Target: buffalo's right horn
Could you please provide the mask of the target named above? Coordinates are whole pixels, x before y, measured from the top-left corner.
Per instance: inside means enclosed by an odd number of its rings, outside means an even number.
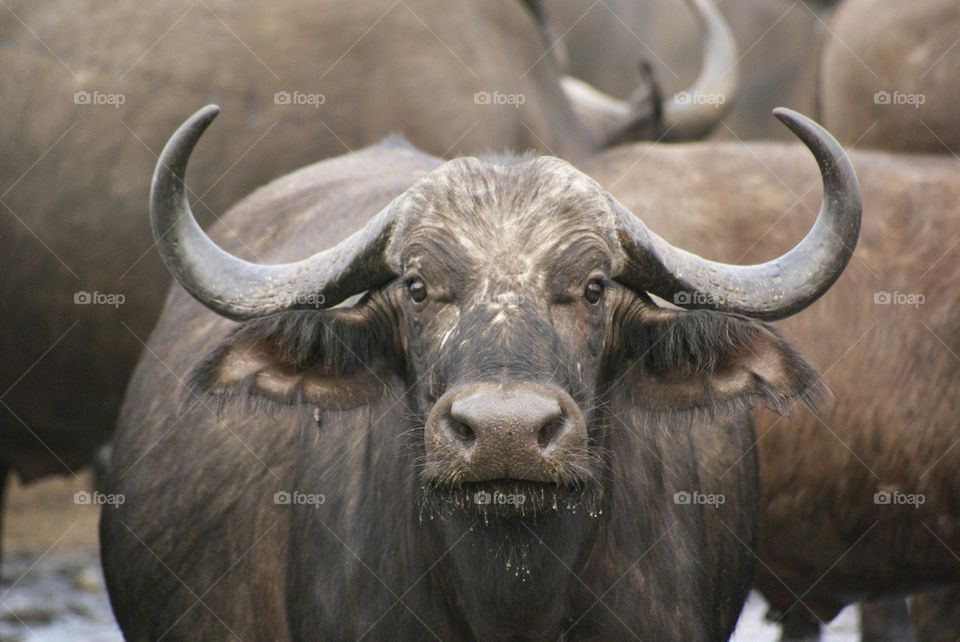
[[[218,314],[238,321],[290,308],[329,307],[353,295],[383,284],[395,276],[383,257],[396,217],[396,200],[379,213],[360,230],[334,247],[301,261],[275,265],[263,265],[249,262],[229,254],[216,245],[199,226],[188,203],[184,180],[190,156],[201,135],[221,111],[217,105],[208,105],[197,112],[181,125],[165,146],[159,158],[152,181],[150,201],[151,220],[154,237],[164,263],[177,280],[193,297]]]
[[[617,212],[618,236],[628,258],[621,267],[617,278],[633,289],[650,292],[682,307],[711,309],[734,312],[767,320],[781,319],[800,311],[822,296],[843,272],[852,256],[859,237],[862,209],[859,185],[851,163],[841,146],[827,131],[810,119],[794,111],[778,108],[774,114],[801,139],[818,162],[823,184],[822,205],[814,226],[796,246],[784,255],[761,264],[748,266],[730,265],[708,260],[674,246],[652,232],[621,204],[610,197]]]

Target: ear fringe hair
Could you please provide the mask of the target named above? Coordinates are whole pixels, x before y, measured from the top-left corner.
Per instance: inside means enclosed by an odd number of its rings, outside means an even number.
[[[349,373],[365,368],[371,362],[391,357],[392,351],[387,329],[370,328],[360,317],[348,317],[343,314],[355,314],[360,308],[331,310],[299,310],[282,312],[244,322],[229,333],[222,343],[191,369],[180,392],[178,403],[181,412],[193,405],[197,397],[215,402],[218,417],[228,410],[261,411],[274,415],[285,408],[306,404],[303,382],[298,382],[286,396],[279,398],[255,394],[254,389],[259,370],[247,376],[230,391],[215,390],[220,382],[219,371],[223,362],[232,352],[252,350],[264,345],[280,367],[294,370],[312,368]]]
[[[793,416],[797,405],[801,405],[818,417],[822,416],[819,409],[829,394],[827,388],[818,382],[814,382],[804,392],[789,396],[779,395],[770,391],[741,395],[736,398],[704,405],[676,410],[662,410],[643,406],[639,403],[631,403],[631,411],[636,413],[642,420],[665,430],[690,430],[697,425],[707,424],[732,418],[751,411],[760,404],[783,417]]]
[[[709,399],[700,406],[676,411],[642,408],[652,418],[688,421],[709,420],[746,411],[760,403],[779,415],[788,415],[798,401],[818,417],[818,408],[830,399],[830,394],[817,370],[786,341],[776,327],[741,315],[708,311],[690,311],[679,315],[667,322],[638,324],[637,330],[624,337],[625,354],[640,361],[638,365],[654,375],[679,372],[686,376],[706,374],[723,365],[719,356],[749,349],[750,344],[768,333],[780,345],[788,378],[798,383],[787,393],[779,392],[759,377],[755,377],[756,391],[729,400]]]

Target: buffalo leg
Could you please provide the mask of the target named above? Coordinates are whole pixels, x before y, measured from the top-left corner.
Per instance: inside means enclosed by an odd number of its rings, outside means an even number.
[[[913,629],[905,599],[897,597],[861,603],[860,607],[861,617],[861,641],[866,642],[879,642],[893,640],[905,642],[910,642],[914,640]]]
[[[913,624],[918,642],[922,642],[960,639],[960,586],[953,586],[948,588],[915,595],[912,600],[910,610]]]
[[[2,581],[3,575],[3,549],[4,521],[6,505],[6,489],[9,478],[9,469],[4,463],[0,462],[0,581]]]
[[[816,642],[820,640],[820,623],[814,616],[804,609],[798,606],[776,619],[781,627],[781,642]]]

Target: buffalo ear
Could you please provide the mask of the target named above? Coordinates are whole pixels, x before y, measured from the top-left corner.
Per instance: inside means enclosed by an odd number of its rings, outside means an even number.
[[[380,322],[379,317],[368,305],[352,308],[339,308],[330,310],[288,311],[245,322],[229,334],[225,340],[190,372],[187,384],[188,392],[214,397],[221,408],[227,404],[287,406],[303,404],[316,405],[321,409],[340,410],[353,408],[374,402],[383,396],[391,379],[399,374],[393,329]]]
[[[812,407],[826,391],[817,372],[800,354],[796,352],[772,325],[735,314],[706,311],[680,311],[644,306],[622,329],[625,376],[633,397],[639,405],[655,411],[713,410],[729,406],[750,407],[760,403],[781,415],[789,410],[795,400],[800,400]]]

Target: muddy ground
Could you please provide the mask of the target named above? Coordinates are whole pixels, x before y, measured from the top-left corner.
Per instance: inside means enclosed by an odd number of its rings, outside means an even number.
[[[2,568],[0,586],[0,640],[7,642],[110,642],[122,639],[112,616],[103,583],[97,549],[97,524],[99,512],[97,507],[75,502],[75,493],[88,491],[92,484],[88,474],[77,477],[51,479],[25,487],[14,481],[8,491],[4,528]]]
[[[76,493],[90,491],[91,481],[89,474],[74,478],[51,479],[24,488],[15,482],[9,490],[3,541],[4,555],[0,585],[0,640],[7,642],[113,642],[123,639],[114,621],[103,583],[97,552],[97,533],[98,507],[75,502]],[[778,639],[778,629],[764,621],[765,603],[755,594],[748,602],[733,642],[773,642]],[[848,608],[832,623],[824,638],[825,642],[854,642],[859,639],[857,612]]]

